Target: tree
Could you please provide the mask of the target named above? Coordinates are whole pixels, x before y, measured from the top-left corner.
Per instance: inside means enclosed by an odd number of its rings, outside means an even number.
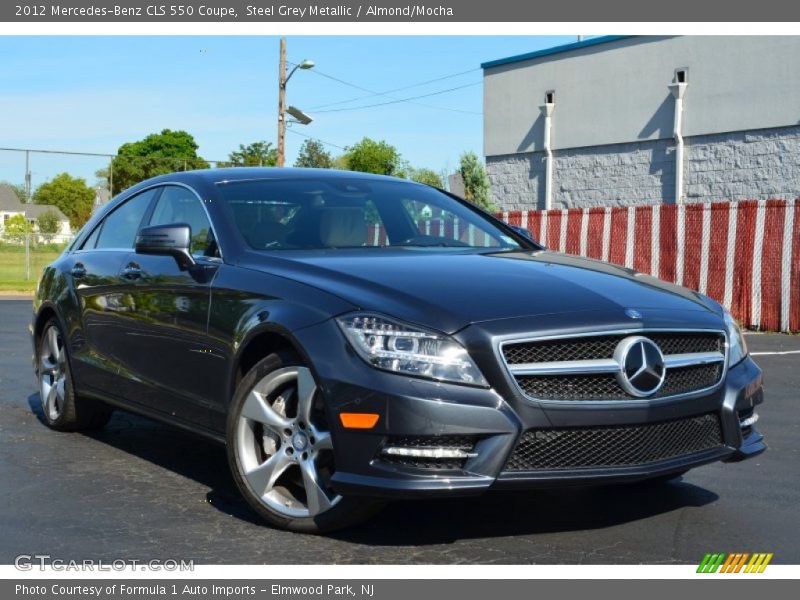
[[[0,186],[5,186],[11,189],[19,199],[21,203],[25,203],[27,201],[26,197],[25,186],[20,184],[13,184],[9,182],[5,181],[0,181]]]
[[[239,150],[229,153],[229,162],[219,163],[219,166],[246,167],[259,166],[275,166],[277,163],[277,149],[273,148],[271,142],[259,141],[250,144],[246,146],[240,144]]]
[[[334,161],[330,154],[325,149],[322,143],[313,139],[306,139],[303,143],[300,149],[299,154],[294,164],[295,167],[330,169],[334,167]]]
[[[60,227],[60,220],[57,214],[52,210],[48,209],[37,217],[38,231],[46,243],[50,243],[55,235],[59,233]]]
[[[185,131],[165,129],[158,133],[149,134],[143,140],[123,144],[119,149],[117,155],[112,161],[113,193],[115,194],[143,180],[162,174],[192,169],[204,169],[209,167],[209,163],[197,155],[198,146],[192,136]]]
[[[386,175],[395,175],[400,170],[402,163],[401,155],[395,147],[382,140],[378,142],[366,137],[359,142],[347,148],[343,158],[348,170]]]
[[[39,186],[33,196],[33,202],[37,204],[50,205],[57,207],[69,219],[72,230],[76,230],[82,226],[92,214],[96,191],[88,186],[83,178],[74,178],[66,173],[61,173],[51,180]]]
[[[437,173],[431,169],[423,168],[416,169],[412,168],[408,174],[410,179],[414,181],[439,188],[443,188],[442,177]]]
[[[30,223],[23,214],[16,214],[9,217],[6,221],[4,227],[4,233],[7,240],[13,243],[22,243],[25,239],[26,234],[31,232],[32,228]]]
[[[346,155],[342,154],[334,158],[332,168],[339,170],[348,170],[349,168]]]
[[[486,210],[492,211],[496,209],[490,198],[490,182],[484,166],[477,156],[474,152],[464,152],[460,158],[460,173],[464,184],[465,198],[474,204]]]
[[[94,174],[96,178],[95,187],[101,187],[106,189],[110,189],[109,182],[109,168],[107,167],[96,170]]]

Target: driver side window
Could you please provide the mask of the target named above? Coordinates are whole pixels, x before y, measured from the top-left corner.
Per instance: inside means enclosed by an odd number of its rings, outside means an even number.
[[[191,229],[191,253],[195,256],[218,256],[217,247],[207,214],[198,197],[189,189],[179,186],[165,186],[150,219],[149,225],[160,225],[178,223],[187,223]]]
[[[133,248],[136,233],[156,192],[155,187],[132,197],[113,210],[92,233],[83,245],[81,249],[129,249]]]

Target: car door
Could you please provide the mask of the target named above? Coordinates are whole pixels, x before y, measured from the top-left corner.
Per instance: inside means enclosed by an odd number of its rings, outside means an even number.
[[[221,262],[209,218],[200,198],[192,189],[181,185],[165,185],[143,226],[182,223],[190,225],[192,236],[191,252],[198,266],[192,269],[182,269],[173,257],[129,253],[124,261],[121,275],[129,280],[128,292],[132,299],[124,348],[124,362],[135,375],[137,383],[135,394],[137,400],[160,412],[187,422],[207,427],[211,403],[209,373],[216,371],[209,364],[224,358],[209,350],[207,331],[210,281]]]
[[[80,388],[92,388],[105,395],[125,396],[126,383],[123,346],[126,315],[131,309],[131,298],[126,289],[128,282],[119,276],[123,262],[132,249],[135,235],[151,203],[159,192],[155,188],[133,196],[117,207],[100,222],[78,250],[72,253],[70,274],[78,298],[81,326],[78,331],[71,333],[70,343],[73,349],[73,373]]]

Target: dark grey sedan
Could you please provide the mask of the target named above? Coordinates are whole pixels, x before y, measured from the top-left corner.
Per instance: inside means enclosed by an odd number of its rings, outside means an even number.
[[[338,171],[241,168],[180,173],[147,180],[119,195],[88,222],[67,250],[43,272],[35,300],[31,331],[45,422],[56,430],[102,427],[114,408],[137,412],[225,443],[235,482],[253,509],[273,525],[300,531],[327,531],[363,520],[388,497],[478,494],[491,489],[669,479],[707,462],[742,460],[765,450],[754,409],[762,400],[761,372],[750,358],[743,338],[731,315],[710,298],[618,266],[548,251],[521,231],[441,190],[404,180]]]

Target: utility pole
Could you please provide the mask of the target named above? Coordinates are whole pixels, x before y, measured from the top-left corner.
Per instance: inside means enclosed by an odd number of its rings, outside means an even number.
[[[286,39],[282,37],[280,41],[279,78],[278,120],[277,157],[277,167],[284,167],[285,161],[285,136],[286,132],[285,111],[286,107],[285,103],[286,83]]]
[[[25,154],[25,174],[24,178],[25,182],[25,198],[26,203],[31,203],[32,198],[31,191],[31,175],[29,166],[30,164],[30,151],[26,149]]]

